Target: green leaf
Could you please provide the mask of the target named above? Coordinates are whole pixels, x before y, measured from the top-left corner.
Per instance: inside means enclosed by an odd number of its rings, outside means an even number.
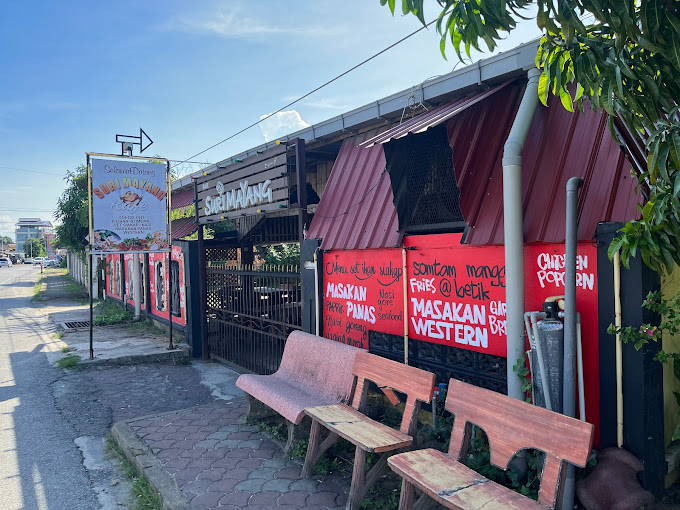
[[[608,248],[607,254],[610,261],[613,260],[614,254],[620,249],[623,244],[625,240],[625,236],[621,235],[612,240]]]
[[[674,184],[674,188],[673,193],[674,197],[678,198],[678,194],[680,193],[680,172],[678,172],[675,177]]]
[[[670,149],[668,145],[664,145],[660,147],[657,165],[658,165],[660,173],[663,178],[666,182],[670,182],[670,180],[667,168],[667,162]]]
[[[562,87],[560,90],[560,97],[562,104],[567,111],[572,112],[573,112],[573,103],[570,95],[566,87]]]

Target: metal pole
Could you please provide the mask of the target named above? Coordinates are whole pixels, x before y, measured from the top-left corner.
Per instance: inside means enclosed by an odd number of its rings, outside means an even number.
[[[578,189],[583,186],[583,179],[572,176],[566,184],[566,218],[565,241],[565,297],[564,336],[563,395],[563,414],[570,417],[575,417],[575,379],[576,357],[576,265],[577,243],[578,207]],[[573,465],[568,465],[562,508],[573,509],[575,476],[575,470]]]
[[[199,202],[198,195],[198,188],[197,181],[194,179],[194,188],[195,220],[198,225],[198,259],[199,281],[199,290],[200,298],[199,303],[200,317],[199,321],[201,329],[201,345],[202,359],[205,360],[209,359],[209,353],[207,333],[207,293],[206,270],[206,252],[205,248],[203,226],[199,221],[199,215],[198,206]]]
[[[538,79],[541,72],[535,68],[528,71],[528,82],[520,105],[504,148],[503,167],[504,242],[505,246],[507,332],[507,379],[508,395],[519,400],[523,400],[522,382],[513,370],[516,360],[523,356],[525,343],[524,330],[524,273],[523,250],[524,245],[523,226],[522,165],[522,150],[538,104]]]
[[[168,254],[168,264],[167,268],[168,282],[168,296],[167,296],[169,316],[169,342],[168,349],[170,350],[174,349],[173,340],[172,308],[172,255],[171,250]]]
[[[174,350],[173,339],[172,303],[172,232],[171,219],[171,186],[170,167],[169,162],[166,162],[166,173],[167,189],[168,191],[166,197],[167,209],[168,241],[168,263],[167,267],[168,283],[168,296],[167,296],[169,316],[169,343],[168,350]]]
[[[92,183],[90,159],[90,155],[86,155],[87,160],[86,162],[88,181],[88,206],[89,228],[88,244],[89,262],[89,358],[94,359],[93,340],[93,307],[92,284],[92,251],[93,229],[92,198]]]

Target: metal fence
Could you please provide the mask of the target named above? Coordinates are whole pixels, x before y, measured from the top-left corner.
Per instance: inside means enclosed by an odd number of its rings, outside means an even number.
[[[269,374],[278,369],[287,337],[291,332],[302,328],[301,301],[301,282],[299,266],[243,265],[235,260],[207,261],[206,273],[207,307],[207,337],[210,356],[219,360],[229,362],[256,373]]]
[[[506,370],[507,362],[506,358],[476,352],[451,346],[436,344],[413,339],[409,339],[409,364],[435,373],[437,383],[447,383],[451,377],[480,387],[503,393],[507,392]],[[401,336],[369,331],[369,352],[402,362],[404,358],[404,340]]]

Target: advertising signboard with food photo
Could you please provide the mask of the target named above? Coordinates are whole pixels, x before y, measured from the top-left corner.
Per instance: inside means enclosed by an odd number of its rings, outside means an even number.
[[[169,239],[167,218],[168,202],[168,188],[167,165],[149,162],[117,160],[93,159],[91,165],[92,240],[91,238],[92,253],[133,252],[149,252],[168,251]]]

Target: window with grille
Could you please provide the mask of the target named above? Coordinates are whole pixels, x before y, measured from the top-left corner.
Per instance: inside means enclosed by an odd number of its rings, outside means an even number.
[[[171,271],[170,273],[172,285],[172,315],[177,317],[181,317],[180,294],[180,280],[179,276],[180,266],[178,261],[172,259],[171,264]]]
[[[391,179],[394,196],[394,202],[398,213],[400,228],[410,232],[447,231],[463,230],[465,225],[459,202],[460,190],[457,185],[452,160],[452,152],[449,144],[445,125],[440,125],[420,134],[410,135],[384,144],[386,167]]]

